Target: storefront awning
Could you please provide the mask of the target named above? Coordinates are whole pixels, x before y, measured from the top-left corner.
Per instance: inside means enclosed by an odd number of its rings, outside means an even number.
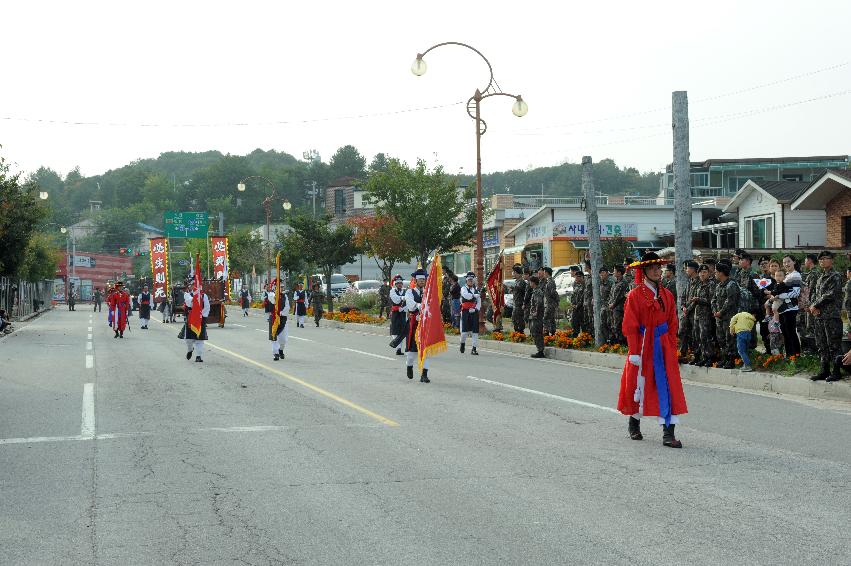
[[[506,248],[502,250],[503,255],[504,254],[511,254],[520,253],[524,250],[524,246],[515,246],[507,248]]]

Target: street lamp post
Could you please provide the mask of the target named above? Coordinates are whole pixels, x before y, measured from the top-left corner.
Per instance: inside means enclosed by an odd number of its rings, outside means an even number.
[[[476,132],[476,254],[474,271],[480,286],[485,285],[484,276],[483,214],[482,199],[481,162],[481,136],[487,131],[487,124],[481,117],[480,109],[481,101],[487,98],[495,96],[505,96],[516,99],[511,111],[516,117],[524,117],[528,111],[528,106],[521,96],[503,92],[494,79],[492,66],[486,57],[478,50],[467,44],[459,42],[444,42],[435,45],[418,54],[410,69],[415,76],[422,76],[427,70],[427,66],[424,60],[424,56],[436,48],[447,45],[453,45],[466,48],[478,54],[487,65],[490,77],[487,86],[483,89],[476,89],[472,97],[468,99],[467,108],[468,115],[475,120]],[[485,332],[485,320],[480,311],[479,326],[479,333]]]
[[[266,249],[267,269],[267,285],[271,280],[271,250],[270,246],[271,238],[270,234],[271,212],[272,203],[279,199],[276,193],[276,188],[273,182],[264,176],[256,175],[244,178],[238,183],[237,188],[238,192],[243,192],[247,189],[245,182],[252,179],[258,179],[266,182],[272,189],[271,195],[266,195],[262,203],[265,213],[265,227],[267,250]],[[293,205],[285,198],[282,198],[282,206],[285,211],[289,211]]]

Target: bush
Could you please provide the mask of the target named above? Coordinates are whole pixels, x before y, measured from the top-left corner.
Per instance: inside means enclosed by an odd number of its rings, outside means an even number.
[[[362,294],[353,289],[344,291],[337,301],[339,305],[359,309],[357,310],[366,311],[377,310],[378,302],[378,293]]]

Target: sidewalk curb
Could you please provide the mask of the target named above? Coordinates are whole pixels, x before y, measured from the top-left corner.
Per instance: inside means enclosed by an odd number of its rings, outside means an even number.
[[[813,382],[808,377],[790,376],[764,372],[742,372],[738,370],[730,370],[680,365],[680,373],[683,380],[712,385],[720,385],[749,390],[826,400],[851,402],[851,383],[847,380],[830,383],[823,381]],[[618,354],[603,353],[546,347],[546,354],[548,359],[617,370],[623,369],[625,357]],[[483,348],[513,353],[530,355],[536,351],[533,345],[482,339],[480,343]],[[326,319],[321,323],[331,328],[356,330],[378,335],[386,334],[388,329],[386,325],[377,325],[353,323],[345,323]],[[447,343],[457,345],[460,341],[457,335],[446,335]]]

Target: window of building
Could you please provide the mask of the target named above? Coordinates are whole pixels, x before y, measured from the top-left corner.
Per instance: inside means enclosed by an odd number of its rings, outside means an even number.
[[[708,171],[703,173],[690,173],[690,187],[705,187],[709,186],[709,175]]]
[[[749,180],[757,181],[761,181],[765,178],[761,176],[749,176],[745,177],[739,176],[732,176],[727,178],[727,190],[728,194],[732,195],[737,193],[745,183]]]
[[[343,215],[345,212],[345,193],[344,189],[335,189],[335,215]]]
[[[774,248],[774,219],[773,215],[749,218],[745,219],[744,233],[745,235],[745,248],[759,249]]]
[[[796,181],[798,182],[803,181],[803,174],[783,174],[781,178],[785,181]]]
[[[847,247],[851,246],[851,219],[850,215],[842,218],[843,226],[843,246]]]

